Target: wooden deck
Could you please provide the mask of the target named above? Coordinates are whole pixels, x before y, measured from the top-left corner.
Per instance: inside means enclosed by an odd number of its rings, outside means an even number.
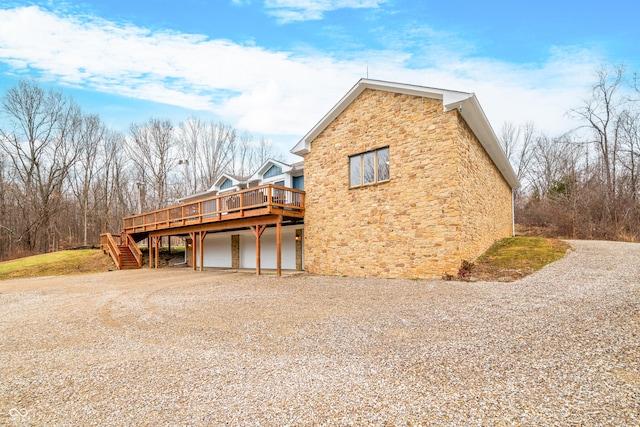
[[[269,184],[239,191],[213,196],[192,202],[172,206],[123,218],[123,231],[130,235],[167,234],[179,232],[187,233],[193,230],[201,229],[203,225],[243,219],[248,219],[243,223],[252,224],[251,218],[255,218],[257,224],[261,224],[260,217],[271,216],[279,216],[287,219],[304,218],[304,191]],[[168,233],[156,233],[163,230]]]
[[[123,229],[121,235],[121,240],[134,243],[147,238],[149,247],[149,267],[158,268],[159,248],[161,236],[181,235],[189,237],[193,243],[191,247],[194,271],[196,267],[196,258],[198,251],[200,270],[203,270],[204,239],[208,233],[236,229],[250,229],[256,237],[256,274],[260,275],[260,237],[268,226],[276,226],[276,253],[277,275],[281,276],[281,230],[284,223],[297,223],[304,219],[304,191],[270,184],[260,186],[205,198],[123,218]],[[106,249],[108,249],[119,268],[123,267],[123,248],[116,245],[115,241],[109,246],[108,236],[104,235]]]

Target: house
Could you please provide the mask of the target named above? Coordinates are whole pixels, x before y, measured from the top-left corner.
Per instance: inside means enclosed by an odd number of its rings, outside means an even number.
[[[304,269],[314,274],[417,278],[441,277],[444,273],[455,274],[463,260],[473,260],[497,240],[513,234],[513,192],[520,184],[474,94],[362,78],[290,151],[305,160],[292,165],[270,159],[250,178],[223,174],[208,192],[183,199],[180,205],[125,218],[121,250],[148,236],[157,255],[158,238],[167,235],[184,235],[191,240],[193,268],[211,267],[256,268],[293,269]]]
[[[302,162],[291,165],[270,158],[252,176],[242,177],[224,173],[214,183],[206,194],[221,196],[221,209],[232,211],[240,208],[241,202],[240,197],[243,196],[242,204],[248,206],[248,202],[258,204],[267,201],[267,192],[243,191],[241,190],[262,188],[266,185],[274,185],[273,202],[289,203],[286,193],[277,190],[282,187],[303,190],[303,177]],[[197,259],[195,266],[227,268],[255,269],[257,264],[256,249],[256,236],[250,226],[207,234],[203,241],[203,256],[201,264]],[[303,270],[302,239],[302,219],[297,218],[284,224],[280,231],[281,268],[291,270]],[[277,226],[265,228],[260,236],[260,258],[261,268],[277,269]],[[258,200],[249,200],[252,194],[258,194]]]
[[[295,145],[291,152],[304,157],[305,191],[305,267],[310,273],[409,278],[440,277],[445,273],[455,274],[463,260],[473,260],[497,240],[514,234],[513,191],[519,186],[519,182],[474,94],[419,86],[362,79]]]

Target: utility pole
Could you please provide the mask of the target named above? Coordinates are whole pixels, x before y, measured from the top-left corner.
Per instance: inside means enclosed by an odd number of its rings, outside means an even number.
[[[189,163],[188,159],[181,159],[177,161],[179,165],[184,165],[185,169],[184,193],[183,196],[187,196],[190,192],[189,177]]]
[[[143,196],[142,194],[144,190],[144,183],[142,182],[136,182],[136,185],[138,189],[138,214],[141,214],[143,210],[142,202]]]

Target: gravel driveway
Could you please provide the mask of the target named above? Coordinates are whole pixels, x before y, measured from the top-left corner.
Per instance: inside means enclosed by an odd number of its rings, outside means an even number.
[[[640,426],[640,244],[571,240],[574,250],[564,259],[516,283],[418,281],[308,276],[256,277],[251,274],[174,269],[123,271],[57,278],[24,279],[0,282],[0,425],[443,425],[523,425]]]

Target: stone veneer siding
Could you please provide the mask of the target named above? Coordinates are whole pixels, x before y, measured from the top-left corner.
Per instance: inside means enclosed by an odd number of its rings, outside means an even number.
[[[460,126],[459,150],[460,178],[460,190],[462,226],[459,239],[462,259],[471,261],[483,253],[496,241],[513,234],[512,199],[511,188],[461,116],[459,116]]]
[[[481,223],[488,220],[484,217],[471,221],[462,217],[489,200],[467,193],[477,187],[485,187],[483,183],[465,184],[462,180],[483,180],[485,173],[460,164],[460,159],[467,151],[481,159],[484,151],[473,135],[465,135],[464,121],[456,110],[445,113],[440,100],[367,89],[356,98],[312,143],[310,153],[305,156],[305,269],[317,274],[415,278],[441,277],[443,273],[455,274],[462,260],[499,235],[501,231],[491,231],[489,236],[475,236],[476,232],[487,233]],[[386,146],[390,147],[390,181],[349,189],[349,156]],[[474,224],[475,229],[461,233],[462,228]]]
[[[303,270],[303,229],[296,229],[295,233],[296,243],[295,241],[296,259],[296,270],[301,271]]]
[[[240,235],[231,235],[231,252],[232,264],[231,269],[240,269]]]

